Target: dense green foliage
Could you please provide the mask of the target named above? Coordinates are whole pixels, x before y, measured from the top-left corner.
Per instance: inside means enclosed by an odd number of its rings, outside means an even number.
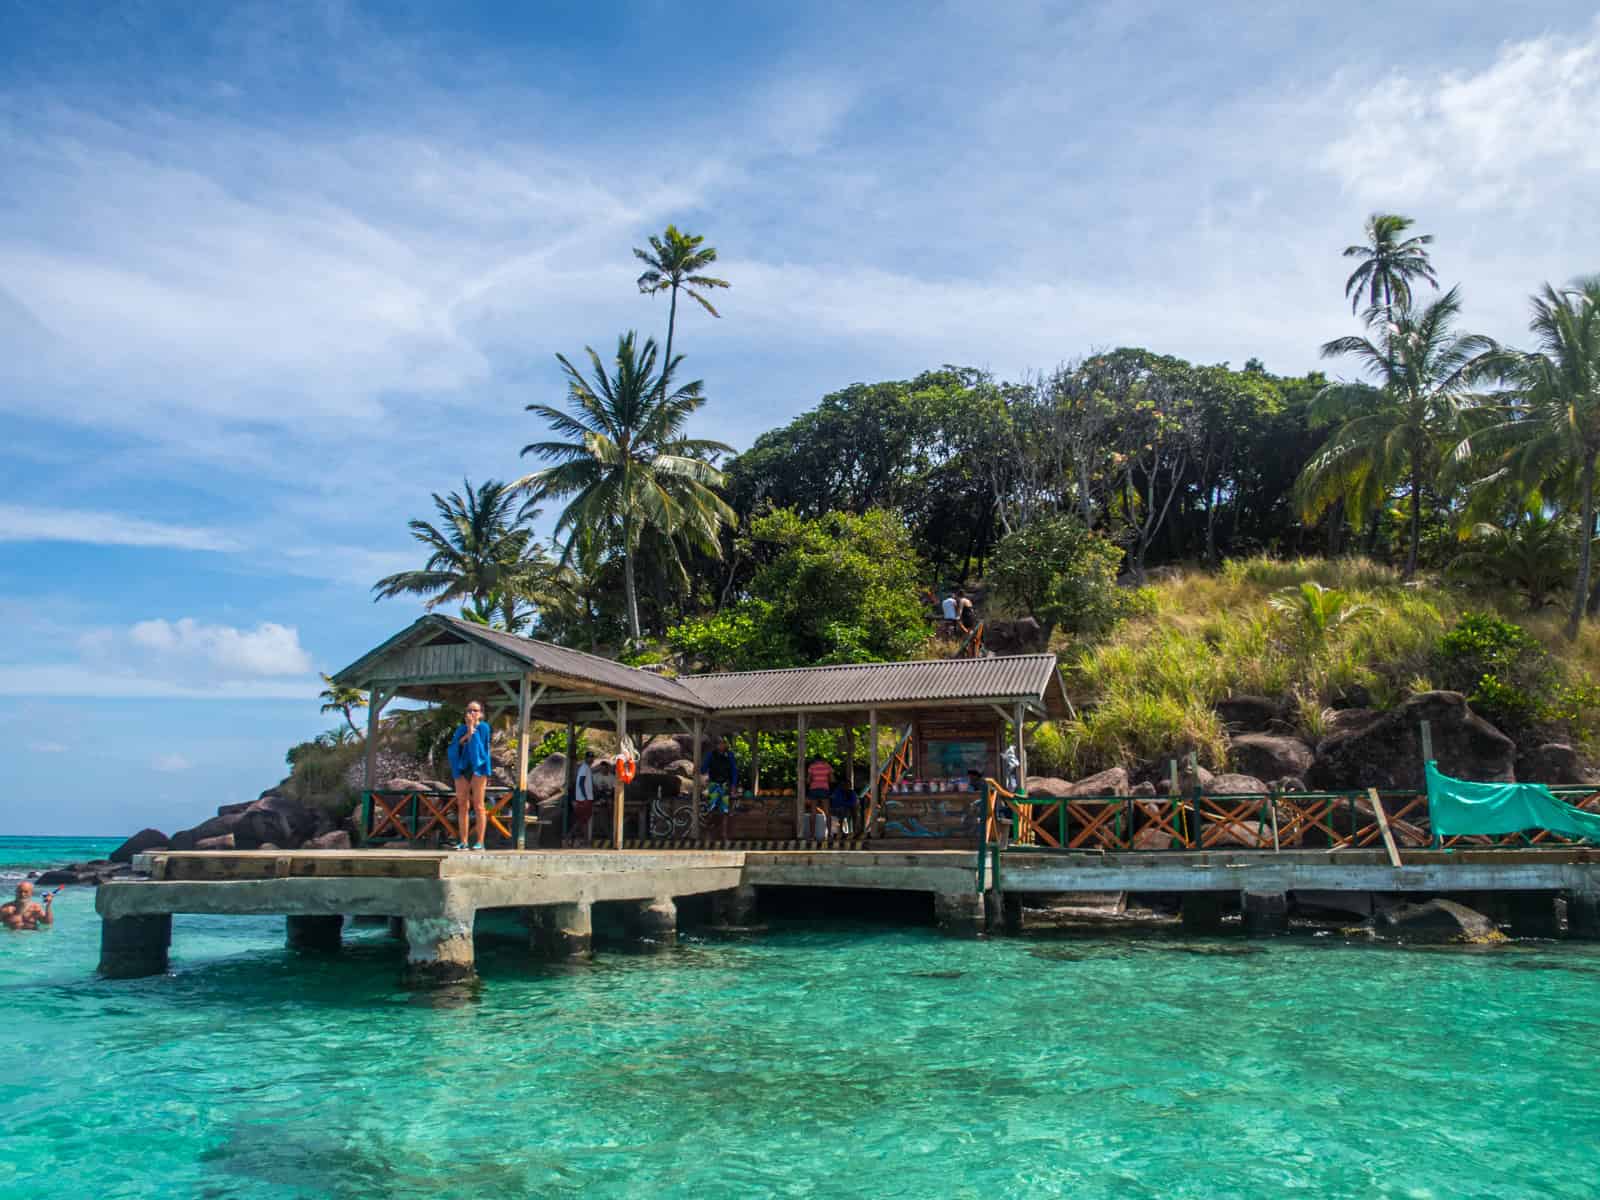
[[[1099,634],[1109,629],[1126,609],[1127,593],[1118,589],[1116,582],[1122,552],[1105,538],[1090,532],[1074,517],[1060,514],[1040,519],[1006,536],[997,548],[988,573],[1002,603],[1038,618],[1047,642],[1056,627],[1074,634]]]

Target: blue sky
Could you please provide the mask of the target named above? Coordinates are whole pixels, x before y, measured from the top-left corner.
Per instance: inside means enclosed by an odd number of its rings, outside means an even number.
[[[1319,343],[1348,329],[1339,253],[1374,207],[1409,212],[1434,234],[1441,278],[1463,283],[1469,324],[1515,341],[1536,285],[1598,270],[1600,27],[1592,4],[1041,4],[82,4],[0,0],[0,617],[0,734],[10,763],[0,833],[106,833],[185,825],[278,779],[284,747],[329,725],[316,711],[316,670],[336,669],[416,616],[414,604],[370,601],[371,581],[414,562],[403,522],[460,479],[521,474],[516,448],[539,434],[521,406],[562,395],[553,354],[609,347],[623,328],[660,334],[666,306],[636,294],[630,248],[671,221],[711,236],[728,280],[720,321],[686,310],[677,343],[711,398],[700,431],[740,445],[846,384],[957,362],[1014,374],[1096,348],[1135,343],[1205,361],[1261,359],[1278,372],[1313,368]]]

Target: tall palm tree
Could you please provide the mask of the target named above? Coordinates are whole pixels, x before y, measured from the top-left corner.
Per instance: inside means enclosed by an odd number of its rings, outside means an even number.
[[[321,677],[326,686],[318,695],[323,702],[319,711],[324,714],[336,712],[342,713],[351,731],[359,737],[361,733],[353,718],[353,711],[367,708],[368,701],[366,693],[357,688],[341,686],[335,683],[330,675],[323,673]]]
[[[1352,356],[1377,378],[1377,388],[1333,382],[1320,391],[1307,412],[1313,423],[1337,424],[1332,435],[1307,464],[1295,486],[1303,517],[1311,521],[1340,497],[1345,499],[1358,526],[1396,483],[1407,483],[1410,499],[1410,536],[1405,578],[1415,575],[1419,552],[1423,487],[1448,454],[1458,458],[1470,453],[1471,411],[1477,401],[1470,390],[1484,357],[1496,348],[1489,338],[1455,333],[1453,326],[1460,312],[1459,290],[1454,288],[1419,312],[1409,305],[1397,305],[1386,320],[1374,321],[1372,338],[1351,336],[1333,340],[1322,346],[1323,357]]]
[[[630,637],[641,638],[634,562],[645,531],[681,537],[713,557],[720,557],[720,529],[737,518],[714,489],[724,485],[724,475],[709,462],[711,454],[732,452],[724,443],[684,436],[686,420],[705,403],[701,380],[675,388],[671,378],[679,360],[666,362],[656,376],[657,347],[651,338],[638,347],[634,331],[620,336],[611,375],[596,352],[587,346],[593,377],[588,380],[566,357],[557,355],[568,381],[568,410],[537,403],[526,407],[549,422],[554,433],[570,439],[531,443],[522,449],[554,464],[517,481],[539,496],[572,497],[556,522],[556,537],[567,536],[563,564],[572,556],[577,537],[585,530],[616,530],[623,565]]]
[[[464,479],[463,494],[452,491],[448,496],[431,495],[439,517],[439,525],[416,519],[408,523],[413,537],[431,551],[423,569],[399,572],[375,583],[376,600],[406,595],[424,595],[426,609],[455,601],[469,602],[481,614],[503,606],[509,596],[524,596],[547,565],[531,531],[515,514],[522,497],[517,487],[492,479],[475,489]],[[508,623],[515,618],[514,610],[506,612]]]
[[[1533,298],[1530,328],[1537,344],[1533,351],[1501,350],[1487,357],[1484,370],[1510,383],[1512,400],[1504,422],[1485,432],[1488,445],[1501,451],[1505,468],[1525,487],[1574,485],[1580,514],[1575,592],[1565,633],[1575,638],[1589,597],[1592,569],[1592,543],[1595,535],[1596,475],[1600,460],[1600,276],[1559,290],[1548,284]]]
[[[1433,235],[1403,236],[1414,223],[1413,219],[1395,214],[1373,213],[1368,219],[1365,227],[1367,243],[1348,246],[1343,252],[1344,257],[1364,260],[1347,279],[1345,294],[1351,301],[1354,314],[1366,292],[1370,310],[1377,311],[1381,300],[1385,317],[1391,317],[1394,307],[1409,308],[1412,303],[1411,280],[1421,278],[1438,288],[1426,247],[1433,242]]]
[[[1531,610],[1542,609],[1571,582],[1577,557],[1576,532],[1571,520],[1537,511],[1524,513],[1503,524],[1481,522],[1473,525],[1465,545],[1452,559],[1446,573],[1479,582],[1491,581],[1505,589],[1520,592]]]
[[[726,280],[698,274],[717,260],[717,250],[709,246],[702,247],[704,236],[685,234],[669,223],[662,237],[650,236],[650,251],[634,247],[633,254],[648,267],[638,278],[637,284],[641,293],[651,296],[667,290],[670,294],[669,319],[663,362],[671,365],[677,299],[680,288],[715,318],[721,316],[700,289],[725,289],[731,286]]]

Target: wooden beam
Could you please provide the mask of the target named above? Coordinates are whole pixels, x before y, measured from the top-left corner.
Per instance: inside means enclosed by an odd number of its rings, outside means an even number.
[[[615,777],[613,808],[613,849],[620,851],[623,845],[624,813],[626,787],[619,775]],[[619,700],[617,704],[617,728],[620,745],[627,738],[627,700]]]
[[[753,795],[759,794],[760,786],[760,757],[759,730],[753,726],[750,731],[751,759],[751,771],[750,790]]]
[[[694,718],[692,734],[693,740],[693,771],[691,791],[691,837],[699,838],[701,830],[701,766],[703,759],[703,718]]]
[[[880,770],[879,727],[879,717],[877,708],[871,708],[869,712],[869,772],[868,793],[865,798],[858,797],[858,808],[863,824],[861,832],[865,834],[869,832],[866,826],[867,819],[875,815],[876,810],[878,782]]]
[[[518,739],[518,790],[521,795],[524,819],[519,822],[514,832],[514,847],[520,850],[526,847],[526,801],[529,751],[528,740],[530,707],[537,697],[532,691],[532,678],[525,674],[519,688]],[[542,684],[538,690],[541,695],[544,689]]]
[[[1368,788],[1368,795],[1375,812],[1384,844],[1392,866],[1398,868],[1402,863],[1397,847],[1393,838],[1387,815],[1376,788]],[[1351,836],[1353,844],[1355,839],[1355,830],[1352,826]]]
[[[802,838],[806,836],[805,821],[805,714],[798,712],[795,716],[795,837]]]
[[[365,788],[369,791],[377,787],[377,782],[374,778],[375,773],[380,713],[389,698],[380,688],[374,687],[368,694],[368,706],[369,710],[364,772]]]
[[[1018,765],[1018,792],[1026,792],[1027,772],[1026,733],[1024,723],[1024,702],[1018,700],[1014,708],[1014,727]]]
[[[575,784],[577,764],[576,724],[569,719],[566,726],[565,761],[562,802],[563,826],[563,841],[569,831],[567,827],[567,819],[575,798]],[[589,832],[586,828],[583,837],[587,841]],[[576,836],[576,831],[570,831]]]

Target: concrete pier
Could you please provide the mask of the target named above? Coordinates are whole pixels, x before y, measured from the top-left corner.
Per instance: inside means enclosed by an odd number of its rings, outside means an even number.
[[[1241,894],[1241,909],[1244,932],[1249,936],[1258,937],[1286,934],[1289,930],[1288,909],[1288,895],[1283,892],[1258,892],[1248,891]]]
[[[168,969],[171,934],[171,914],[161,913],[103,919],[99,972],[109,978],[132,978],[165,973]]]
[[[1566,903],[1556,893],[1537,891],[1506,894],[1504,901],[1504,911],[1511,936],[1521,938],[1559,939],[1566,935],[1567,911]]]
[[[669,945],[676,942],[678,929],[678,917],[676,905],[671,896],[657,896],[631,906],[627,914],[627,926],[630,937],[659,945]]]
[[[1184,932],[1201,935],[1211,935],[1221,932],[1223,917],[1223,895],[1208,891],[1197,891],[1184,894],[1181,903],[1181,924]]]
[[[1567,893],[1568,937],[1589,940],[1600,939],[1600,890],[1575,890]]]
[[[533,911],[532,947],[539,955],[553,959],[571,959],[588,957],[591,953],[593,932],[592,907],[586,900],[571,903],[546,906]]]
[[[758,901],[757,889],[750,885],[741,885],[713,897],[713,911],[716,922],[720,925],[734,927],[748,927],[754,923],[757,915]]]
[[[985,932],[987,921],[984,899],[973,890],[954,892],[936,892],[933,897],[936,922],[940,930],[956,936],[975,937]]]
[[[470,978],[475,974],[475,963],[472,916],[447,915],[436,917],[418,917],[406,919],[407,952],[407,975],[412,981],[420,983],[451,983]]]
[[[343,915],[321,915],[317,916],[286,916],[286,942],[289,948],[298,950],[323,952],[339,950],[341,944],[344,919]]]

